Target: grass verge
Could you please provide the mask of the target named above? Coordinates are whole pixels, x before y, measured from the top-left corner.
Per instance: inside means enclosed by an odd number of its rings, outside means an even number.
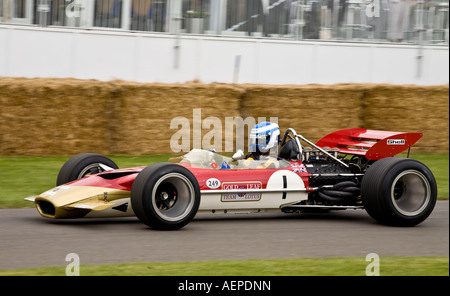
[[[242,261],[211,261],[164,263],[139,263],[104,265],[80,265],[80,276],[366,276],[366,269],[371,262],[364,259],[366,258],[348,257],[343,258],[306,258],[261,260],[253,259]],[[379,266],[379,276],[449,276],[449,257],[380,257]],[[0,276],[66,276],[65,266],[58,267],[45,267],[34,269],[8,270],[0,271]]]

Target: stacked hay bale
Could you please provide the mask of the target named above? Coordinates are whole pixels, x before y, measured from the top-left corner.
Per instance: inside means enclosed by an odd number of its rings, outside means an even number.
[[[235,150],[237,141],[236,136],[242,137],[232,124],[231,137],[227,119],[231,119],[234,124],[239,123],[239,118],[250,125],[251,120],[277,118],[282,131],[289,127],[313,141],[338,129],[362,127],[372,129],[412,132],[421,132],[425,135],[415,146],[415,152],[448,152],[449,105],[448,86],[407,86],[360,84],[320,85],[240,85],[189,83],[181,84],[146,84],[122,81],[102,82],[93,80],[0,78],[0,155],[72,155],[83,152],[95,152],[105,154],[141,155],[174,153],[173,144],[180,146],[182,141],[188,149],[213,146],[219,151],[230,152]],[[184,129],[185,138],[175,137]],[[244,134],[248,133],[250,126],[246,125]]]
[[[241,89],[225,85],[205,85],[196,83],[172,85],[156,84],[144,84],[116,81],[110,83],[90,80],[0,78],[0,102],[1,106],[0,117],[0,155],[71,155],[83,152],[93,152],[105,154],[147,154],[170,153],[170,141],[177,128],[170,129],[171,120],[179,116],[189,120],[191,132],[193,128],[193,109],[201,110],[201,120],[211,116],[222,118],[226,116],[239,116],[239,102]],[[182,140],[189,141],[189,147],[193,147],[194,140],[192,136]],[[207,130],[200,130],[200,142]]]
[[[112,86],[94,81],[83,81],[67,79],[62,80],[56,79],[36,79],[2,78],[0,82],[0,128],[1,132],[0,145],[0,154],[5,155],[70,155],[83,151],[96,151],[100,153],[109,153],[108,145],[110,141],[108,131],[108,114]]]
[[[116,81],[115,85],[119,94],[114,101],[114,114],[115,126],[112,134],[115,144],[112,148],[112,153],[129,154],[173,153],[170,142],[174,134],[183,129],[189,129],[187,137],[177,139],[181,143],[175,143],[175,146],[185,144],[189,141],[189,148],[198,148],[206,134],[212,129],[203,125],[205,120],[209,117],[215,117],[222,119],[227,116],[239,116],[239,101],[242,90],[233,86],[222,84],[216,84],[208,85],[196,83],[178,84],[144,84]],[[223,151],[224,145],[217,136],[211,145],[216,145],[219,151]],[[182,118],[189,122],[189,126],[177,125],[184,120],[178,119]],[[215,127],[224,135],[225,125]]]
[[[427,152],[448,152],[449,142],[449,99],[448,86],[425,86],[405,85],[401,86],[387,85],[369,85],[363,99],[361,111],[363,127],[374,129],[413,132],[419,132],[423,133],[423,137],[414,147],[414,151]]]
[[[298,133],[315,142],[321,137],[336,130],[353,127],[361,127],[360,113],[361,109],[360,103],[363,95],[364,94],[357,85],[344,84],[335,86],[313,85],[297,86],[293,85],[277,86],[246,85],[246,94],[245,99],[243,99],[241,111],[245,116],[261,117],[278,117],[278,122],[282,131],[292,127]]]

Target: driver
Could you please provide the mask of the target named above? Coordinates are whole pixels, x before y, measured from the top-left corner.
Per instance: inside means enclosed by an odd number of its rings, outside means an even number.
[[[278,158],[277,156],[280,133],[278,124],[269,122],[261,122],[253,127],[250,133],[249,147],[250,153],[245,156],[243,164],[244,167],[250,167],[256,164],[253,162],[256,161],[257,166],[256,168],[278,168]],[[238,151],[233,157],[234,161],[242,157],[243,155],[242,151]]]

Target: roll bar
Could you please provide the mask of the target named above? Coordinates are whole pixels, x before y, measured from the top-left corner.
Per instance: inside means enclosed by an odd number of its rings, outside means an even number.
[[[292,128],[288,128],[285,133],[281,142],[282,147],[285,143],[288,136],[289,137],[294,140],[296,144],[298,149],[297,154],[299,160],[304,161],[303,156],[303,151],[302,146],[299,140],[300,139],[312,146],[316,148],[320,151],[336,161],[348,168],[350,166],[345,163],[331,154],[315,144],[310,141],[301,135],[297,134],[295,130]],[[292,134],[292,136],[289,135]]]

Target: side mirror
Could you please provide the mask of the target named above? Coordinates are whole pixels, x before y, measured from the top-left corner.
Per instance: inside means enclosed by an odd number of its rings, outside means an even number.
[[[244,158],[244,152],[240,149],[232,156],[232,160],[240,160]]]

